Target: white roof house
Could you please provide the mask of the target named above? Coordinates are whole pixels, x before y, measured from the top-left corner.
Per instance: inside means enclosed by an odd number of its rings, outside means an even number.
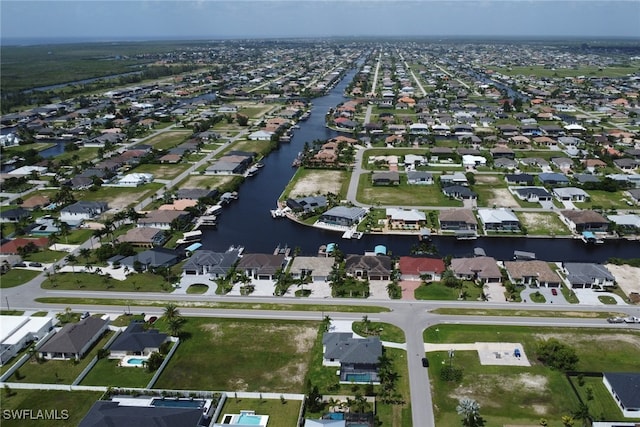
[[[252,133],[247,137],[251,140],[270,141],[272,134],[273,136],[273,132],[266,131],[262,130],[258,130],[258,131]]]
[[[425,221],[426,219],[425,213],[414,209],[410,209],[386,208],[386,215],[390,220],[395,221],[412,222]]]
[[[153,174],[145,173],[132,173],[123,176],[118,182],[118,186],[137,187],[137,186],[152,182],[154,177]]]
[[[464,167],[471,166],[482,166],[486,165],[486,158],[482,157],[483,156],[469,155],[463,155],[462,158],[462,162]]]
[[[53,318],[49,317],[40,317],[18,316],[0,315],[0,365],[4,364],[26,346],[29,342],[37,340],[45,336],[53,326]]]

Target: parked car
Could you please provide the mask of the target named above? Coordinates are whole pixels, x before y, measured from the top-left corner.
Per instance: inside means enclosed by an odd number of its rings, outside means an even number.
[[[624,321],[624,319],[620,317],[611,317],[606,320],[610,323],[623,323]]]
[[[427,358],[425,357],[423,358],[422,359],[422,366],[425,367],[429,367],[429,363]]]
[[[42,267],[42,264],[38,262],[32,262],[28,265],[31,267]]]
[[[557,290],[554,287],[553,289],[552,287],[551,292],[553,296],[557,296],[558,294]]]
[[[630,316],[625,318],[622,320],[626,323],[640,323],[640,318],[632,316]]]
[[[13,266],[16,267],[27,267],[27,264],[23,262],[18,262],[20,263],[17,263]]]
[[[87,311],[88,312],[84,312],[81,316],[81,320],[88,318],[90,315],[91,314]]]

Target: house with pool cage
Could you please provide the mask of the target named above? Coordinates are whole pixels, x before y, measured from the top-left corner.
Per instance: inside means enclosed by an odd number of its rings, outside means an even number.
[[[352,333],[344,332],[335,332],[333,333],[325,333],[323,337],[323,365],[339,367],[336,373],[340,376],[340,383],[371,384],[379,384],[380,380],[378,371],[379,367],[379,360],[382,353],[382,344],[379,337],[370,337],[364,338],[358,337],[354,337]]]

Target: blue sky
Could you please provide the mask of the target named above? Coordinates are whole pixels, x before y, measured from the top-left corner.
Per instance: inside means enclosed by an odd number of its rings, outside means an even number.
[[[282,0],[201,0],[197,1],[143,0],[76,0],[0,0],[0,35],[2,39],[33,38],[41,40],[66,38],[101,39],[106,40],[141,39],[271,37],[382,36],[537,36],[640,37],[640,0],[447,0]]]

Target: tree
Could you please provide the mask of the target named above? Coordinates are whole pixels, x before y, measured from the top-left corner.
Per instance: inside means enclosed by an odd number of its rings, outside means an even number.
[[[536,351],[537,357],[542,363],[552,368],[564,371],[569,371],[574,370],[579,360],[575,350],[567,345],[554,338],[550,339],[539,343]]]
[[[70,264],[72,268],[72,272],[75,273],[75,263],[77,262],[77,258],[74,254],[70,254],[65,257],[66,262]]]
[[[149,372],[153,372],[157,370],[162,364],[164,360],[164,359],[163,355],[158,352],[154,352],[152,353],[151,353],[148,359],[144,362],[146,367]]]
[[[163,315],[169,323],[172,319],[180,317],[181,315],[178,308],[176,304],[172,303],[169,303],[165,305],[164,309],[164,313]]]
[[[362,321],[364,329],[364,333],[367,334],[369,333],[371,325],[371,321],[369,319],[367,315],[364,315],[362,319]]]
[[[458,414],[463,416],[462,423],[463,427],[478,427],[484,425],[484,421],[479,413],[480,406],[475,400],[468,398],[463,398],[459,400],[459,404],[457,405],[456,410]]]
[[[578,409],[572,413],[572,419],[582,421],[582,426],[587,427],[591,425],[591,415],[588,406],[584,403],[580,403]]]
[[[172,336],[176,337],[180,336],[185,322],[185,318],[177,316],[179,317],[173,317],[172,319],[168,320],[168,327],[170,332]]]

